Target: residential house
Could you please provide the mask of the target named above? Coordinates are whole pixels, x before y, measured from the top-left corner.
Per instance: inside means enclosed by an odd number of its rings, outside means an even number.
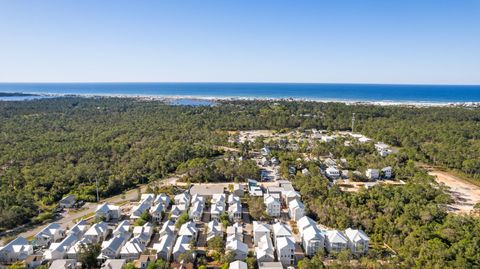
[[[273,230],[274,243],[275,242],[276,243],[279,238],[284,237],[290,237],[292,236],[292,232],[290,227],[285,224],[281,222],[277,222],[272,226]]]
[[[21,237],[17,237],[17,238],[13,240],[4,246],[0,248],[0,262],[5,263],[13,263],[17,261],[21,261],[25,260],[27,256],[33,254],[33,246],[29,244],[29,243],[25,238]]]
[[[33,269],[38,267],[43,264],[44,258],[43,260],[43,255],[37,254],[33,254],[33,255],[26,256],[28,257],[24,260],[24,264],[27,269]]]
[[[155,243],[152,248],[157,251],[156,252],[157,258],[160,258],[168,262],[169,262],[172,254],[173,248],[175,241],[175,235],[173,234],[164,234],[166,235],[161,236],[159,240],[159,243]]]
[[[223,234],[222,230],[222,226],[220,222],[216,219],[210,221],[207,226],[207,242],[217,236],[222,236]]]
[[[75,269],[76,267],[76,260],[72,259],[59,259],[55,260],[50,264],[49,269]]]
[[[270,226],[267,224],[256,221],[253,221],[253,229],[254,241],[254,245],[257,246],[259,241],[261,237],[265,235],[269,238],[270,238],[271,231],[270,230]]]
[[[83,238],[78,241],[71,247],[67,250],[66,255],[68,259],[77,259],[77,254],[81,249],[81,247],[91,243],[88,239],[84,238]]]
[[[65,235],[65,231],[61,226],[59,223],[50,223],[38,233],[35,236],[35,245],[41,247],[45,247],[49,246],[52,242],[57,242],[62,239]]]
[[[275,262],[271,261],[273,262],[258,262],[258,269],[284,269],[284,268],[281,262]]]
[[[107,259],[102,265],[101,269],[122,269],[124,268],[126,264],[126,260],[124,259]]]
[[[284,199],[286,205],[289,205],[290,202],[297,199],[301,199],[301,195],[296,191],[294,190],[290,190],[292,191],[286,191],[284,195],[283,193],[282,196]]]
[[[316,228],[316,222],[312,219],[307,216],[305,216],[301,218],[297,221],[297,227],[299,231],[300,235],[302,235],[304,230],[310,226],[315,226]]]
[[[198,230],[196,226],[195,222],[190,221],[186,223],[185,223],[181,226],[179,231],[178,234],[180,236],[186,236],[196,241],[198,234]]]
[[[200,222],[202,219],[204,208],[204,202],[202,201],[196,200],[192,205],[189,211],[189,218],[196,222]]]
[[[239,260],[243,260],[247,257],[248,253],[248,246],[240,240],[234,239],[233,241],[227,242],[226,246],[225,248],[227,252],[229,251],[233,251],[235,254],[235,259]]]
[[[349,228],[345,230],[345,234],[348,239],[348,246],[349,248],[353,254],[366,254],[368,251],[370,238],[361,230],[353,229]]]
[[[340,178],[340,171],[336,168],[332,166],[331,166],[326,169],[326,175],[329,179],[334,180]]]
[[[228,209],[228,213],[230,221],[237,222],[241,221],[242,219],[242,206],[240,202],[235,202],[237,203],[230,204]]]
[[[142,242],[142,244],[146,245],[150,242],[153,232],[153,227],[150,223],[146,222],[143,226],[135,226],[133,230],[133,237],[136,238]]]
[[[385,167],[381,170],[382,176],[382,178],[386,179],[390,179],[392,176],[392,167],[388,166],[389,167]]]
[[[227,227],[227,241],[232,241],[230,240],[236,239],[242,241],[243,241],[243,228],[241,224],[239,223],[235,223],[234,225],[230,226]]]
[[[49,248],[49,249],[44,252],[43,258],[46,260],[54,260],[66,258],[67,252],[78,240],[78,238],[74,235],[68,235],[68,236],[58,243],[52,243]]]
[[[185,210],[186,209],[184,204],[182,205],[173,205],[170,212],[170,219],[172,220],[176,220]]]
[[[108,224],[105,222],[101,222],[93,224],[85,233],[83,238],[87,239],[90,243],[100,243],[105,240],[109,233]]]
[[[367,169],[365,173],[365,174],[368,179],[375,180],[379,179],[379,170],[377,169]]]
[[[154,205],[159,203],[163,204],[163,208],[168,208],[169,204],[170,206],[171,201],[169,196],[163,193],[156,195],[154,202]]]
[[[97,218],[100,218],[106,221],[115,220],[120,218],[121,212],[119,206],[114,205],[106,203],[97,206],[96,215]]]
[[[257,261],[258,262],[272,262],[275,260],[274,249],[270,236],[266,234],[261,235],[257,240],[255,250]]]
[[[330,230],[326,232],[325,242],[325,246],[328,252],[338,252],[348,247],[348,240],[344,233],[340,231],[336,230]]]
[[[110,259],[114,259],[120,256],[120,252],[122,247],[123,247],[127,240],[127,238],[122,235],[118,235],[113,237],[109,240],[103,242],[101,246],[101,253],[98,258],[98,259],[103,260]]]
[[[59,201],[59,206],[62,208],[70,208],[74,207],[74,206],[76,202],[76,196],[74,195],[69,195],[63,198]]]
[[[136,260],[145,249],[145,244],[144,244],[137,238],[133,238],[127,242],[122,248],[120,252],[120,256],[122,259],[126,259],[128,261]]]
[[[248,269],[247,263],[246,263],[242,261],[237,261],[239,260],[232,262],[229,264],[229,269]]]
[[[254,197],[263,196],[263,191],[261,187],[259,186],[257,181],[252,179],[248,179],[248,191],[250,196],[256,196]]]
[[[148,212],[148,211],[150,208],[151,204],[148,199],[146,200],[141,200],[139,204],[133,208],[130,214],[130,219],[135,220],[141,217],[141,216],[144,212]],[[151,202],[153,202],[152,200]]]
[[[276,251],[278,260],[285,266],[292,265],[293,265],[295,261],[295,242],[292,236],[282,236],[282,237],[278,237],[276,240]]]
[[[266,207],[266,211],[267,215],[274,217],[279,217],[281,213],[281,205],[279,201],[272,196],[270,195],[269,195],[264,198],[264,202]]]
[[[131,236],[132,235],[129,230],[130,230],[130,222],[129,220],[125,220],[120,223],[119,223],[115,229],[112,234],[114,237],[119,236],[123,236],[127,241]]]
[[[185,210],[187,208],[188,208],[190,204],[191,196],[188,192],[184,192],[180,194],[179,194],[174,197],[175,204],[178,205],[184,205]]]
[[[234,184],[233,187],[233,194],[237,196],[242,197],[244,196],[244,188],[243,184]]]
[[[180,258],[182,254],[190,250],[191,250],[191,237],[182,235],[178,237],[174,246],[173,251],[172,253],[175,261],[180,262],[179,258]]]
[[[229,206],[236,203],[241,203],[241,201],[240,197],[234,194],[229,194],[227,201]]]
[[[149,204],[149,207],[152,206],[155,199],[155,194],[149,193],[145,194],[142,194],[140,200],[141,203],[145,203]]]
[[[169,220],[162,225],[162,227],[159,232],[161,237],[168,234],[173,235],[175,234],[175,223],[173,221]]]
[[[303,228],[302,237],[302,244],[306,255],[309,256],[313,256],[320,250],[324,248],[324,243],[325,239],[323,235],[320,230],[315,226],[317,225],[311,225],[304,229]]]
[[[153,222],[158,223],[160,223],[162,220],[164,210],[165,212],[164,204],[162,203],[156,203],[158,204],[154,204],[150,209],[150,214]]]
[[[263,147],[261,150],[261,154],[264,156],[269,156],[271,154],[271,150],[267,147]]]
[[[157,260],[157,256],[155,255],[141,254],[137,262],[135,263],[138,268],[142,269],[146,269],[149,263],[153,263]]]
[[[305,211],[304,204],[298,199],[297,199],[290,201],[291,202],[287,205],[289,206],[288,213],[289,211],[289,217],[293,220],[297,221],[298,220],[302,217],[304,216],[304,209]]]
[[[71,228],[67,231],[67,235],[73,234],[74,235],[78,237],[76,238],[81,238],[86,231],[87,231],[89,226],[87,222],[85,220],[81,220],[78,222]]]
[[[223,193],[219,194],[217,193],[212,195],[211,204],[211,217],[212,219],[217,218],[219,218],[221,214],[225,212],[226,202],[226,195]]]

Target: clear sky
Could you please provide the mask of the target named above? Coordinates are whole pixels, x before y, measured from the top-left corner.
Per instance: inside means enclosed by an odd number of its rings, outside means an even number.
[[[480,0],[395,0],[266,1],[229,1],[197,0],[193,1],[91,0],[72,1],[60,0],[0,0],[0,82],[186,82],[273,82],[412,83],[455,84],[480,84]]]

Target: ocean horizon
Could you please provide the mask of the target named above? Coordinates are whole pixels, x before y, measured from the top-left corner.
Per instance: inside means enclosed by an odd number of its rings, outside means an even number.
[[[0,92],[9,93],[21,93],[43,95],[72,95],[103,96],[143,96],[173,98],[230,99],[289,99],[323,101],[356,102],[414,103],[475,103],[480,102],[480,85],[429,85],[387,84],[349,84],[327,83],[219,83],[208,82],[202,83],[144,83],[130,82],[114,83],[107,82],[103,83],[0,83]]]

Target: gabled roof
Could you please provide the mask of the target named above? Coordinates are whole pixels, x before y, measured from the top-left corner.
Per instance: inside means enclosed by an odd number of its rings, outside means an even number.
[[[124,245],[121,250],[121,254],[139,254],[143,252],[145,248],[145,247],[138,238],[133,238]]]
[[[304,208],[304,204],[298,199],[295,199],[289,202],[289,207],[290,209],[299,208]]]
[[[161,214],[163,211],[164,207],[163,203],[159,203],[155,204],[155,205],[151,207],[150,212],[152,214]]]
[[[3,251],[10,252],[18,253],[20,252],[29,251],[29,249],[33,249],[33,248],[25,238],[21,237],[17,237],[17,238],[13,240],[4,246],[2,247],[0,247],[0,251],[3,252]]]
[[[109,249],[115,252],[121,248],[125,242],[126,240],[126,238],[121,235],[117,235],[119,236],[112,237],[110,240],[102,242],[102,251],[108,249]]]
[[[287,237],[281,237],[277,238],[276,243],[277,250],[278,249],[282,249],[286,248],[295,249],[295,242],[293,238],[289,236],[285,236]]]
[[[37,237],[48,237],[46,238],[53,236],[59,230],[63,230],[63,228],[61,228],[61,225],[57,223],[50,223],[50,224],[43,228],[36,236]]]
[[[263,223],[256,221],[254,221],[253,224],[253,231],[256,232],[266,232],[270,233],[270,229],[268,224]]]
[[[161,203],[165,203],[163,204],[168,205],[170,202],[170,197],[167,195],[163,193],[157,195],[154,201],[154,204]]]
[[[119,207],[111,204],[105,203],[104,204],[98,205],[97,208],[96,212],[101,212],[105,214],[106,214],[110,211],[120,210],[119,209]]]
[[[370,241],[370,238],[361,230],[360,230],[348,228],[345,231],[345,233],[348,238],[351,242],[355,242]]]
[[[85,235],[101,235],[105,234],[108,228],[108,226],[106,222],[99,222],[101,223],[96,223],[89,228],[85,233]]]
[[[125,220],[120,223],[119,223],[113,232],[114,235],[122,234],[123,235],[130,235],[129,231],[130,227],[130,222],[127,220]]]
[[[319,240],[323,239],[323,236],[319,229],[315,226],[310,226],[303,230],[303,234],[302,235],[304,240],[308,241],[313,240]]]
[[[286,225],[280,222],[278,222],[273,225],[273,232],[275,236],[275,237],[279,237],[290,236],[292,235],[291,229]]]
[[[73,234],[77,235],[77,236],[82,234],[86,231],[88,227],[88,223],[84,220],[81,220],[75,224],[68,232],[68,234]]]
[[[198,228],[197,230],[196,225],[194,222],[190,221],[182,225],[179,231],[179,236],[195,236],[198,232]]]
[[[247,269],[248,267],[246,263],[242,261],[235,261],[229,264],[229,269]]]
[[[173,245],[175,237],[173,234],[166,234],[162,236],[161,236],[159,240],[159,243],[154,244],[153,247],[157,252],[157,253],[161,252],[165,252],[169,253]]]
[[[348,243],[348,239],[347,238],[341,231],[335,230],[329,230],[326,232],[326,236],[327,238],[329,243],[341,243],[346,244]]]
[[[173,253],[182,253],[187,251],[190,250],[190,237],[186,236],[179,236],[176,241],[175,245],[173,249]]]
[[[161,229],[160,232],[162,234],[173,234],[175,231],[175,225],[173,221],[169,220],[170,221],[167,221],[163,224]]]
[[[264,201],[266,205],[273,204],[279,204],[281,203],[272,196],[273,195],[268,195],[265,199]]]
[[[231,250],[237,252],[235,253],[239,252],[244,253],[248,253],[248,246],[244,243],[239,240],[235,239],[234,240],[227,243],[226,248],[227,250]]]
[[[297,221],[297,226],[298,228],[300,233],[308,227],[311,226],[316,226],[316,222],[312,219],[307,216],[304,216]]]

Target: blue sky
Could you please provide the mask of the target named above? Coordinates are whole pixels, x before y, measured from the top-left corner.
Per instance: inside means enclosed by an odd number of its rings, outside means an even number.
[[[480,84],[480,0],[430,0],[372,1],[367,0],[295,1],[209,1],[132,1],[106,0],[58,1],[44,0],[40,1],[0,0],[0,82],[160,82],[164,81],[187,82],[221,81],[228,82],[304,82],[473,84]]]

